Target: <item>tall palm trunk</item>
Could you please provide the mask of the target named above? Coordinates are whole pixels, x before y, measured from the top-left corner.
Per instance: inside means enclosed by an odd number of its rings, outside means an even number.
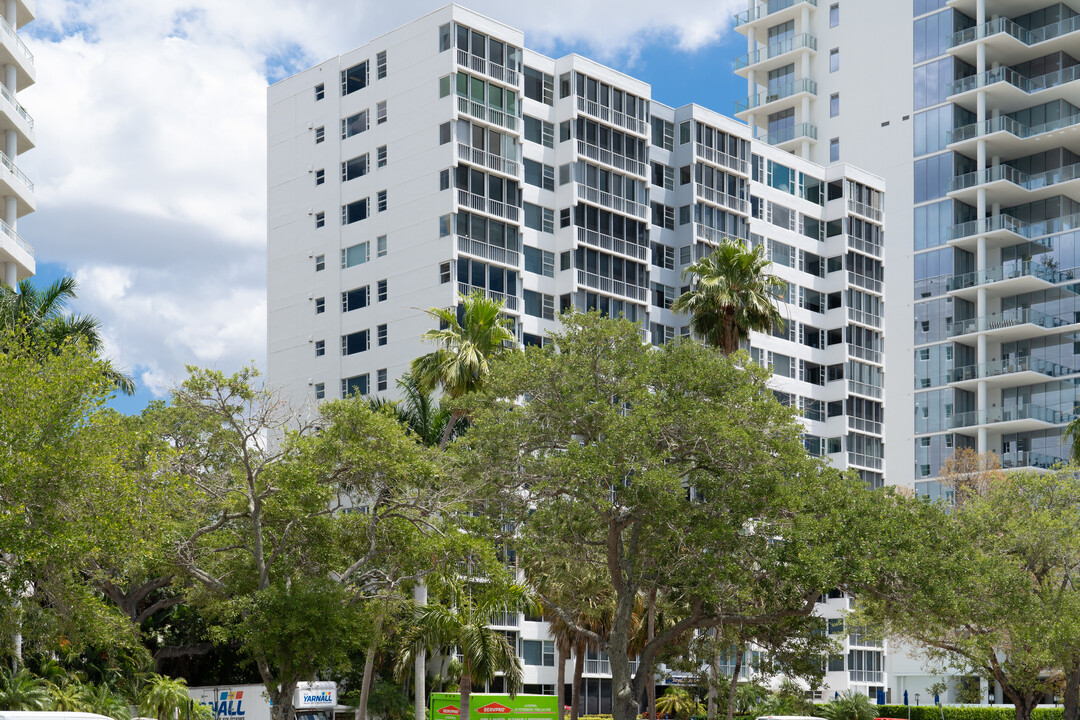
[[[656,720],[656,696],[655,663],[648,679],[647,696],[649,720]],[[647,640],[651,643],[655,636],[656,604],[656,587],[651,589],[649,597]]]
[[[736,646],[736,655],[734,667],[728,695],[727,720],[733,720],[736,692],[744,653],[743,646]]]
[[[462,675],[459,683],[460,701],[460,713],[459,717],[463,720],[468,720],[470,709],[470,698],[472,687],[471,669],[467,657],[463,663]]]
[[[422,646],[416,650],[414,673],[414,720],[425,720],[426,716],[426,649]],[[427,589],[425,584],[421,581],[414,586],[413,593],[414,604],[418,606],[427,606]]]
[[[578,720],[579,715],[580,697],[580,692],[585,660],[586,646],[586,642],[578,640],[575,644],[574,649],[575,661],[571,705],[571,720]]]
[[[463,415],[463,411],[455,410],[447,422],[443,432],[442,438],[439,445],[439,450],[444,450],[449,441],[451,435],[454,428]]]
[[[557,670],[556,693],[558,700],[558,720],[565,720],[565,667],[567,659],[567,644],[564,639],[557,640]]]

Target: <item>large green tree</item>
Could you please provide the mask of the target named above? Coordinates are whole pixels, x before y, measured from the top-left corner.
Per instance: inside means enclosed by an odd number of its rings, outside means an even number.
[[[423,333],[422,340],[439,345],[436,350],[415,359],[412,364],[411,374],[419,390],[430,392],[438,388],[450,399],[459,399],[481,388],[489,372],[490,363],[515,340],[509,321],[502,313],[503,305],[478,291],[469,296],[460,296],[457,307],[445,308],[431,308],[426,312],[440,323],[440,327]],[[445,426],[439,448],[445,448],[458,421],[469,414],[466,404],[457,404]]]
[[[692,287],[677,298],[672,305],[672,312],[690,314],[690,325],[695,335],[728,356],[738,350],[740,341],[747,339],[750,331],[769,333],[775,328],[784,326],[784,318],[777,305],[783,301],[787,285],[783,279],[765,271],[771,263],[765,256],[762,244],[749,249],[740,241],[724,239],[711,253],[684,269],[683,278],[692,278]]]
[[[554,613],[609,655],[613,681],[613,714],[617,720],[632,720],[659,653],[692,630],[716,627],[755,627],[810,614],[823,588],[856,585],[884,574],[891,555],[882,546],[903,527],[898,518],[909,503],[888,493],[871,494],[861,481],[844,476],[803,450],[799,419],[776,401],[768,385],[769,375],[740,354],[730,359],[697,343],[679,341],[652,352],[641,343],[639,328],[632,323],[576,314],[562,317],[563,329],[547,345],[502,357],[475,400],[471,431],[455,444],[464,473],[497,496],[500,511],[518,519],[519,551],[528,575],[530,559],[555,555],[603,576],[614,605],[609,633],[595,633],[576,621],[580,603],[545,596]],[[637,674],[630,675],[634,607],[654,590],[668,602],[668,623],[640,648]]]

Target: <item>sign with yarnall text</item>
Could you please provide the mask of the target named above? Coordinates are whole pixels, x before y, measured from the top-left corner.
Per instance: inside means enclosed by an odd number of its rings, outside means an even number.
[[[429,720],[481,720],[485,718],[497,718],[501,720],[557,720],[558,714],[557,695],[529,695],[519,694],[513,698],[504,694],[490,694],[478,693],[469,695],[469,718],[461,718],[460,697],[459,693],[431,693]]]

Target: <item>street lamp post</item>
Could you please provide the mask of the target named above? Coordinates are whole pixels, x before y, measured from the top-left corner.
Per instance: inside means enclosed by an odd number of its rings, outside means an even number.
[[[920,696],[919,693],[915,693],[914,696],[915,702],[917,707],[919,704],[919,700]]]

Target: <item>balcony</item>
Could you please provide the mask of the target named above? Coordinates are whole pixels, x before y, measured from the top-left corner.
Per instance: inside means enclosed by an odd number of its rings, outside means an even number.
[[[472,194],[465,190],[458,189],[458,205],[475,211],[483,212],[496,217],[518,223],[520,209],[515,206],[499,201]]]
[[[492,108],[478,102],[458,96],[458,114],[468,115],[473,118],[508,130],[517,131],[518,118],[505,112],[501,109]]]
[[[458,250],[476,257],[517,268],[520,263],[520,254],[516,251],[491,245],[462,236],[458,236]]]
[[[948,428],[966,434],[974,434],[980,426],[992,425],[997,432],[1022,432],[1048,428],[1065,423],[1072,419],[1072,415],[1030,403],[1010,407],[994,408],[957,413],[946,419]]]
[[[880,294],[881,294],[883,285],[881,281],[854,271],[848,271],[848,280],[849,284]]]
[[[639,261],[647,261],[650,248],[581,227],[577,227],[577,242],[620,254]]]
[[[979,90],[986,93],[988,104],[1004,114],[1030,106],[1034,100],[1031,95],[1050,90],[1058,91],[1038,99],[1041,103],[1072,95],[1073,88],[1064,87],[1080,78],[1080,66],[1074,66],[1032,78],[1026,77],[1005,65],[980,74],[949,82],[947,88],[949,101],[975,112]]]
[[[1050,379],[1075,374],[1076,370],[1032,356],[1010,358],[998,361],[954,368],[948,374],[948,383],[960,389],[974,390],[981,381],[997,387],[1014,387],[1044,382]]]
[[[458,143],[458,155],[460,160],[515,178],[519,177],[520,171],[519,163],[492,153],[472,147],[464,143]]]
[[[517,312],[519,308],[519,299],[517,296],[471,285],[467,283],[458,281],[458,292],[467,297],[476,292],[480,292],[490,299],[503,303],[504,309]]]
[[[868,204],[849,198],[847,202],[848,211],[862,216],[871,220],[879,223],[883,222],[883,211]]]
[[[714,148],[709,147],[701,143],[695,143],[695,147],[696,155],[705,161],[723,168],[735,171],[743,175],[749,175],[749,164],[747,161],[728,154]]]
[[[969,300],[976,298],[978,288],[992,284],[994,295],[1013,295],[1046,289],[1060,283],[1074,280],[1074,274],[1070,271],[1060,271],[1053,267],[1027,260],[1028,261],[1012,261],[984,270],[955,275],[949,278],[946,283],[946,289],[949,294]]]
[[[17,153],[21,154],[31,149],[35,146],[34,120],[16,98],[14,94],[4,86],[0,84],[0,95],[3,99],[0,103],[0,131],[14,130],[18,137]]]
[[[847,314],[848,320],[854,322],[874,328],[881,328],[882,324],[882,316],[873,313],[853,308],[848,308]]]
[[[882,246],[851,235],[847,235],[847,244],[848,248],[877,258],[881,258],[883,254],[883,248]]]
[[[20,89],[24,89],[35,83],[35,69],[34,56],[16,32],[2,15],[0,17],[0,65],[10,65],[16,68],[16,86]]]
[[[762,131],[758,133],[757,138],[782,149],[789,150],[795,145],[805,140],[816,141],[818,133],[817,127],[810,123],[799,123],[792,127],[772,132]]]
[[[966,125],[946,132],[946,138],[949,149],[974,157],[977,152],[977,141],[985,138],[988,142],[988,155],[996,155],[1017,157],[1027,154],[1032,147],[1025,141],[1036,138],[1041,139],[1049,133],[1055,133],[1054,144],[1063,144],[1067,141],[1076,141],[1080,136],[1080,112],[1038,125],[1027,126],[1005,115],[982,122]],[[1064,134],[1057,131],[1068,131]]]
[[[586,185],[575,183],[577,198],[595,204],[620,212],[631,215],[642,220],[648,219],[648,206],[644,204],[625,199]]]
[[[583,269],[577,269],[577,280],[578,284],[610,294],[632,299],[641,302],[648,302],[648,289],[588,272]]]
[[[735,28],[739,29],[748,24],[767,18],[774,24],[795,17],[799,7],[806,4],[816,9],[818,4],[817,0],[769,0],[749,10],[738,13],[735,17]]]
[[[883,364],[883,354],[881,351],[848,343],[847,345],[848,355],[855,358],[877,364]]]
[[[972,65],[976,63],[976,41],[985,40],[989,50],[993,52],[992,56],[1000,62],[1010,64],[1031,57],[1030,48],[1036,45],[1049,44],[1037,50],[1044,55],[1066,47],[1066,36],[1080,29],[1080,15],[1030,30],[1024,28],[1003,15],[980,26],[976,26],[954,33],[947,38],[946,43],[950,54],[960,58]]]
[[[13,262],[17,267],[17,276],[20,280],[33,275],[35,270],[34,248],[27,242],[14,230],[0,219],[0,262]]]
[[[1022,238],[1026,238],[1026,224],[1008,215],[999,215],[994,217],[960,223],[949,227],[946,236],[949,243],[973,252],[978,236],[984,236],[988,239],[988,246],[995,247],[1016,242]]]
[[[870,469],[879,470],[883,468],[883,458],[859,453],[847,452],[847,458],[848,464]]]
[[[876,399],[880,399],[883,395],[883,391],[882,387],[862,382],[848,379],[848,389],[849,393],[853,393]]]
[[[587,143],[583,140],[577,140],[577,148],[578,154],[601,163],[618,170],[636,175],[643,178],[648,178],[647,164]]]
[[[862,670],[849,670],[849,681],[857,683],[875,683],[879,684],[883,682],[884,673],[880,671]]]
[[[695,184],[695,195],[711,203],[744,214],[749,214],[749,201],[739,198],[700,184]]]
[[[764,92],[749,96],[736,102],[735,115],[745,114],[752,110],[758,110],[765,111],[775,104],[790,98],[794,98],[807,94],[817,96],[817,83],[809,78],[800,78],[792,82],[785,84]]]
[[[765,47],[738,57],[735,61],[735,72],[744,78],[751,67],[755,70],[766,71],[785,64],[790,60],[789,55],[794,52],[804,50],[816,53],[817,47],[817,38],[810,34],[804,33],[780,42],[770,44]]]
[[[17,199],[17,215],[20,217],[34,211],[36,204],[34,193],[34,185],[11,159],[4,153],[0,151],[0,164],[4,168],[0,173],[0,194]]]
[[[883,424],[880,422],[856,417],[852,416],[848,416],[848,428],[860,432],[878,435],[882,435],[883,431]]]
[[[458,48],[457,53],[457,62],[459,66],[484,75],[503,84],[518,88],[520,79],[517,71],[489,61],[483,58],[469,54],[466,50]]]
[[[617,126],[643,136],[648,134],[648,122],[601,105],[595,101],[578,96],[577,101],[578,110],[600,120]]]
[[[948,336],[954,338],[973,336],[963,341],[975,342],[974,333],[984,333],[993,336],[995,340],[1003,342],[1020,338],[1041,336],[1072,323],[1067,322],[1063,319],[1031,308],[1016,308],[984,317],[954,321],[948,328]]]
[[[1002,468],[1006,470],[1013,469],[1039,469],[1048,470],[1059,464],[1064,464],[1068,461],[1062,458],[1029,451],[1017,451],[1009,453],[1001,453],[1001,460]]]
[[[994,201],[1007,206],[1034,201],[1058,194],[1067,194],[1071,188],[1073,196],[1080,196],[1075,187],[1070,188],[1069,184],[1080,180],[1080,163],[1070,165],[1034,174],[1024,173],[1009,165],[1001,165],[978,172],[969,173],[952,178],[948,185],[949,196],[971,205],[976,205],[978,191],[981,187],[993,185]]]

